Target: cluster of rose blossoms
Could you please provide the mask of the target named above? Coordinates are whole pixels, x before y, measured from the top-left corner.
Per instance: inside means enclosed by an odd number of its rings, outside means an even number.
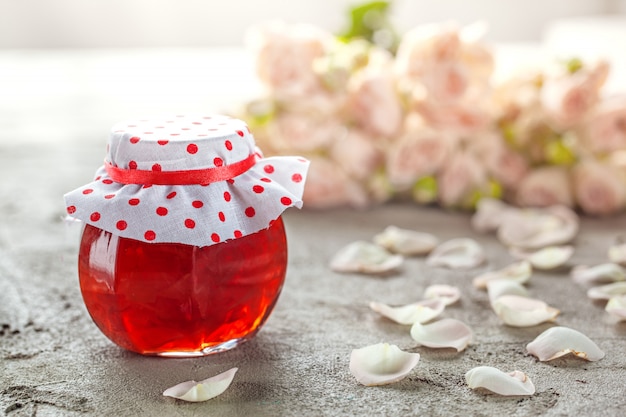
[[[263,97],[247,103],[240,117],[248,122],[260,147],[269,155],[299,154],[312,160],[304,197],[307,208],[326,208],[340,206],[363,207],[390,199],[409,197],[422,204],[436,203],[444,207],[472,209],[481,197],[494,197],[522,207],[562,204],[596,216],[623,211],[626,206],[626,96],[606,98],[601,92],[610,68],[606,62],[584,63],[575,59],[552,68],[519,75],[498,85],[493,82],[494,58],[476,26],[458,27],[449,23],[417,27],[402,36],[395,55],[362,39],[345,43],[318,27],[274,22],[251,28],[247,42],[254,54],[258,76],[267,92]]]

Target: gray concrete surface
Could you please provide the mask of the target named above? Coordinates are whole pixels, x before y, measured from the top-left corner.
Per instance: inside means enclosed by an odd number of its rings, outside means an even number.
[[[494,237],[478,235],[469,230],[469,215],[395,203],[365,211],[337,210],[324,212],[290,211],[285,217],[290,247],[290,262],[286,284],[274,313],[255,339],[227,353],[196,359],[167,359],[144,357],[121,350],[106,339],[92,323],[81,301],[75,264],[80,228],[65,226],[62,193],[84,183],[101,162],[108,128],[136,105],[153,101],[153,96],[130,95],[116,98],[99,90],[27,90],[28,80],[20,74],[36,74],[40,64],[51,68],[51,85],[56,86],[53,75],[71,69],[72,80],[83,80],[80,70],[92,68],[76,54],[58,62],[51,53],[0,53],[0,67],[20,69],[0,82],[5,94],[0,97],[0,416],[319,416],[370,415],[393,416],[621,416],[626,414],[626,325],[611,321],[600,304],[592,303],[564,271],[534,274],[528,287],[533,295],[562,310],[557,323],[587,333],[607,354],[602,361],[591,363],[572,358],[542,364],[525,352],[525,345],[551,324],[522,329],[504,326],[490,309],[486,294],[471,287],[471,278],[479,272],[508,264],[512,259]],[[398,274],[385,277],[334,274],[327,267],[328,261],[340,247],[357,239],[368,239],[390,224],[434,233],[443,239],[464,236],[475,237],[486,246],[490,265],[466,272],[427,267],[422,259],[409,259]],[[426,286],[437,283],[457,285],[463,289],[462,303],[448,307],[443,316],[462,319],[475,330],[475,342],[463,353],[415,347],[405,327],[380,318],[367,307],[370,300],[401,304],[418,300]],[[350,350],[385,341],[423,355],[416,369],[403,382],[383,387],[361,387],[348,371]],[[538,391],[533,397],[508,398],[472,391],[466,387],[463,376],[470,367],[489,364],[505,370],[522,369],[533,379]],[[584,219],[571,264],[595,264],[606,260],[606,250],[617,236],[626,233],[626,215],[605,219]],[[189,404],[161,396],[163,390],[182,381],[205,378],[235,366],[240,367],[232,385],[222,396],[205,403]],[[175,105],[194,105],[181,96],[173,99]],[[23,86],[26,95],[17,94]]]

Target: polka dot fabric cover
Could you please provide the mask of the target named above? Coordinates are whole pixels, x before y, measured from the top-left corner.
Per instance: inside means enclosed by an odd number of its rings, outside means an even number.
[[[94,181],[65,195],[66,209],[69,216],[123,237],[149,242],[182,243],[197,246],[207,246],[254,233],[266,228],[289,206],[301,207],[303,189],[309,162],[301,157],[262,157],[246,124],[242,121],[219,115],[205,116],[179,116],[119,123],[112,128],[104,166],[97,170]],[[205,184],[184,185],[116,182],[110,177],[111,169],[118,169],[125,173],[142,171],[155,174],[164,173],[208,170],[222,174],[231,172],[232,167],[237,167],[234,177]]]

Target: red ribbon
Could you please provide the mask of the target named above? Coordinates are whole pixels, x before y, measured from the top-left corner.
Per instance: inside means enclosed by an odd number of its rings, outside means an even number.
[[[251,168],[256,162],[256,154],[251,154],[244,160],[227,165],[210,168],[191,170],[169,171],[142,170],[134,169],[124,169],[114,166],[110,162],[105,161],[105,169],[110,178],[117,183],[129,184],[178,185],[204,185],[216,182],[223,181],[233,178],[243,173]]]

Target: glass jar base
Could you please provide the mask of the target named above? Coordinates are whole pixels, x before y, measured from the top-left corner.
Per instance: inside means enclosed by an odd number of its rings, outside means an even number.
[[[210,346],[198,351],[179,351],[157,352],[142,352],[143,355],[164,357],[165,358],[193,358],[207,356],[227,351],[239,346],[244,343],[253,338],[257,332],[255,331],[241,338],[234,339],[215,345]]]

